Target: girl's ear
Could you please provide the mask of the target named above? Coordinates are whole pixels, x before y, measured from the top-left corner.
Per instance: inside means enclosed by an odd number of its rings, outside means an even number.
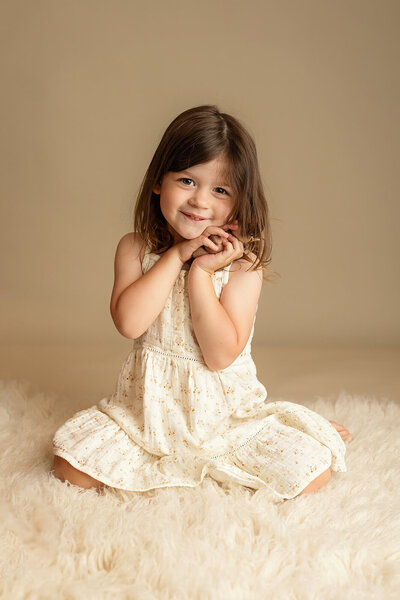
[[[161,190],[161,180],[158,180],[153,186],[153,192],[157,194],[160,194]]]

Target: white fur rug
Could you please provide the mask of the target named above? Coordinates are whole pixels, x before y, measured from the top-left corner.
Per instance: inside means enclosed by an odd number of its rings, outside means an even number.
[[[8,599],[46,599],[231,600],[339,600],[397,600],[400,596],[400,457],[399,446],[400,405],[391,399],[355,396],[342,391],[337,398],[316,397],[306,405],[329,419],[345,425],[355,437],[347,446],[347,473],[332,473],[331,481],[319,491],[282,502],[274,502],[266,490],[254,491],[235,484],[220,484],[206,477],[198,488],[176,487],[137,493],[106,488],[100,494],[94,489],[84,490],[61,482],[52,475],[52,438],[54,431],[78,408],[54,394],[32,393],[30,382],[0,381],[1,510],[0,597]],[[268,398],[272,400],[294,400],[290,398]]]

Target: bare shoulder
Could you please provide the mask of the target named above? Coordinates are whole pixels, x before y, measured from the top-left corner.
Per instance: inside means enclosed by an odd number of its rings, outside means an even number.
[[[127,232],[119,241],[117,247],[116,255],[127,255],[134,259],[138,258],[142,261],[144,253],[143,237],[141,233],[137,232]]]
[[[253,253],[249,253],[248,257],[252,260],[250,261],[243,257],[234,261],[231,265],[230,270],[230,275],[229,279],[234,278],[239,273],[241,279],[245,274],[252,275],[252,279],[260,279],[262,283],[263,269],[264,268],[260,267],[254,269],[253,264],[255,263],[257,256]]]
[[[127,232],[119,241],[116,249],[114,263],[114,284],[111,297],[110,306],[111,313],[113,316],[118,299],[122,292],[132,283],[138,279],[143,275],[142,266],[144,251],[143,239],[141,234],[137,232]]]

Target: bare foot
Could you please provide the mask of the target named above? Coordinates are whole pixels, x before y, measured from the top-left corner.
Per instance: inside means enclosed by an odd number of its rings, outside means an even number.
[[[338,424],[331,420],[329,422],[333,425],[340,435],[344,441],[351,441],[353,438],[352,434],[342,425]]]

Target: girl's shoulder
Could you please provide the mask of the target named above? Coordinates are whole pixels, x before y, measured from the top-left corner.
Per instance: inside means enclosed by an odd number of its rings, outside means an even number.
[[[258,267],[255,271],[251,266],[255,263],[257,256],[253,253],[249,251],[246,255],[251,259],[249,260],[244,256],[238,259],[234,260],[231,264],[230,268],[230,272],[233,273],[240,271],[243,272],[243,271],[254,272],[254,271],[258,272],[262,271],[262,267]]]
[[[135,232],[127,232],[119,241],[116,249],[114,263],[114,284],[112,292],[110,306],[113,320],[119,297],[126,288],[143,275],[142,264],[142,259],[141,255],[143,251],[143,240],[141,235]]]
[[[144,243],[144,238],[140,232],[134,232],[130,231],[122,236],[122,237],[118,245],[122,245],[127,251],[131,251],[132,255],[139,256],[140,262],[143,262],[144,255],[146,251],[146,247]]]
[[[252,261],[248,260],[243,256],[230,263],[226,277],[223,296],[226,298],[237,296],[243,298],[243,289],[246,289],[246,295],[252,295],[258,299],[260,294],[263,281],[263,271],[262,267],[253,268],[253,264],[255,263],[257,257],[252,253],[248,253],[247,255]]]

